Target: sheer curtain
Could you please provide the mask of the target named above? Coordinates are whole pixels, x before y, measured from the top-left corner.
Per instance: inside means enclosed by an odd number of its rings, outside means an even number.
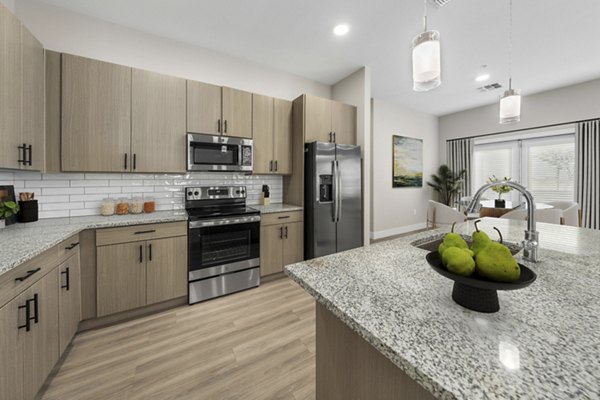
[[[466,174],[463,181],[460,195],[452,201],[455,203],[459,201],[462,196],[471,196],[472,159],[473,155],[473,139],[469,138],[464,139],[459,139],[447,141],[447,164],[452,171],[456,173],[460,172],[461,170],[465,170]]]
[[[577,201],[581,207],[582,215],[582,226],[586,228],[596,229],[600,229],[600,197],[599,193],[600,189],[600,120],[580,122],[577,126],[576,137],[577,167]]]

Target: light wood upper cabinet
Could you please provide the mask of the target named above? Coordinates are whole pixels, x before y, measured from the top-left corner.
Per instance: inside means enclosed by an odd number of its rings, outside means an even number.
[[[146,242],[146,249],[147,288],[146,303],[151,304],[187,295],[187,239],[184,235],[179,237],[151,240]]]
[[[45,109],[45,78],[44,49],[40,42],[23,25],[21,26],[23,69],[23,83],[22,114],[22,141],[26,148],[26,160],[28,161],[23,164],[22,169],[36,170],[44,170],[44,165]]]
[[[304,237],[303,222],[297,222],[284,225],[283,257],[283,266],[302,261],[304,258]]]
[[[21,39],[21,24],[13,14],[0,3],[0,130],[1,134],[0,147],[0,168],[20,168],[21,164],[19,161],[23,154],[18,146],[22,146],[21,133],[22,99],[22,72]]]
[[[252,94],[241,90],[223,87],[223,95],[222,118],[223,120],[222,135],[247,138],[252,139]]]
[[[186,168],[186,80],[137,69],[132,70],[132,109],[131,134],[132,172],[184,172]]]
[[[60,265],[57,269],[58,276],[59,306],[59,353],[63,353],[77,331],[79,323],[81,320],[81,303],[80,264],[79,251]]]
[[[20,295],[22,305],[30,302],[32,319],[31,331],[19,330],[22,336],[23,366],[24,371],[23,388],[24,399],[33,399],[41,387],[59,358],[58,319],[58,277],[56,273],[50,272],[34,284]]]
[[[273,158],[277,163],[275,172],[279,174],[292,174],[292,103],[293,102],[281,99],[274,99],[274,154]]]
[[[282,225],[272,225],[270,226],[261,226],[260,231],[260,270],[261,276],[264,276],[280,272],[282,271],[283,253],[282,245],[283,239],[283,229]]]
[[[71,55],[63,54],[62,61],[62,171],[73,171],[119,172],[130,170],[131,160],[130,144],[131,136],[131,68],[109,63]]]
[[[221,134],[222,102],[222,88],[218,86],[196,81],[187,81],[187,131],[193,133],[198,133],[218,135]]]
[[[332,100],[309,95],[305,95],[305,142],[309,143],[314,141],[325,142],[332,142],[331,112],[332,112]]]
[[[12,399],[19,400],[23,399],[23,369],[22,336],[18,327],[24,322],[25,310],[18,307],[22,301],[21,297],[18,297],[0,308],[0,353],[2,356],[0,358],[0,399]]]
[[[356,107],[338,102],[332,102],[332,130],[334,133],[334,139],[337,144],[347,144],[356,145],[357,120],[357,111]]]
[[[145,247],[144,242],[128,243],[97,247],[97,313],[99,317],[143,306],[146,302],[146,288]]]
[[[304,115],[305,121],[305,142],[309,143],[314,141],[327,142],[331,142],[339,144],[356,144],[356,130],[357,120],[356,107],[331,100],[314,96],[306,95],[305,98]]]
[[[253,173],[260,174],[268,174],[273,172],[274,156],[274,143],[273,139],[274,129],[274,100],[272,97],[255,94],[253,94],[253,113],[252,117],[253,153]]]

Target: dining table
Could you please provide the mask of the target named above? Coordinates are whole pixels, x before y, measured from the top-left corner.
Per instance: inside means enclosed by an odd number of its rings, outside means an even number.
[[[495,200],[481,200],[481,207],[479,213],[480,217],[490,217],[499,218],[505,214],[513,210],[514,208],[519,206],[521,204],[517,204],[513,206],[513,202],[509,200],[505,201],[505,208],[499,208],[495,207]],[[544,209],[549,209],[554,207],[549,204],[541,202],[536,202],[535,204],[537,210]],[[528,204],[522,203],[524,209],[526,209]]]

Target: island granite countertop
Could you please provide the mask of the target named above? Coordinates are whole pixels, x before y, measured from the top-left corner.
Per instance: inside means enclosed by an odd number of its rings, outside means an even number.
[[[335,315],[413,379],[439,399],[600,399],[600,269],[597,265],[600,254],[600,231],[539,223],[541,263],[534,264],[520,261],[536,271],[539,277],[529,288],[499,293],[501,311],[493,314],[482,314],[463,308],[451,300],[452,282],[431,269],[425,259],[427,251],[414,247],[412,243],[426,242],[447,232],[448,228],[429,231],[287,266],[285,272]],[[478,226],[493,235],[492,227],[497,225],[508,242],[519,243],[524,237],[525,221],[485,218]],[[472,222],[457,225],[457,233],[470,235],[473,230]]]

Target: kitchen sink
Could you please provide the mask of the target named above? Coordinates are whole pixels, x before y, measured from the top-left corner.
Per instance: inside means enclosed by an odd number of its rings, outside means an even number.
[[[429,251],[437,251],[438,247],[442,242],[445,234],[440,234],[429,238],[423,239],[412,242],[411,245],[418,248]],[[505,242],[504,244],[508,247],[513,255],[517,254],[521,250],[521,246],[517,244]],[[470,246],[472,242],[472,238],[470,236],[460,235]]]

